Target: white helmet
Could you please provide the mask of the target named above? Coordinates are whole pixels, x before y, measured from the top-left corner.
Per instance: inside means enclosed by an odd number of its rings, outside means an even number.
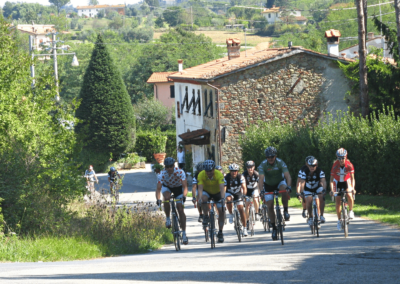
[[[237,164],[233,163],[234,164],[229,165],[229,167],[228,167],[230,171],[239,171],[239,166]]]

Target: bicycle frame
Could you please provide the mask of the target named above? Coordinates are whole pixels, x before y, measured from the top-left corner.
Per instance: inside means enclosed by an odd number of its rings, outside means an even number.
[[[176,210],[176,206],[175,202],[183,199],[175,199],[174,195],[172,193],[169,199],[169,200],[164,201],[163,203],[170,203],[171,207],[170,207],[172,218],[171,217],[172,223],[172,233],[174,237],[174,242],[176,250],[179,251],[180,249],[180,244],[183,242],[182,237],[182,232],[180,229],[180,223],[179,216]]]
[[[252,197],[247,197],[245,201],[250,203],[249,209],[248,207],[249,212],[248,216],[249,228],[251,236],[255,235],[254,234],[255,220],[255,213],[256,215],[254,204],[254,198]]]
[[[349,193],[354,193],[354,191],[353,190],[349,191],[345,191],[344,189],[338,189],[338,191],[334,193],[335,198],[336,196],[340,196],[341,198],[341,206],[342,208],[341,213],[341,217],[340,222],[341,220],[341,226],[344,231],[344,234],[347,239],[348,233],[348,226],[350,222],[350,221],[347,210],[347,205],[346,194]]]
[[[239,242],[241,242],[242,237],[244,236],[243,233],[243,225],[241,222],[240,217],[240,213],[237,207],[237,203],[243,201],[242,199],[234,201],[226,202],[226,204],[233,203],[233,211],[232,209],[234,220],[234,227],[238,237]]]
[[[215,225],[216,219],[216,217],[214,205],[215,203],[213,199],[207,201],[207,204],[211,205],[209,211],[209,223],[203,227],[205,234],[206,241],[207,243],[209,238],[211,241],[211,249],[214,249],[215,247],[215,243],[217,234],[216,223]]]
[[[312,209],[313,219],[313,224],[311,227],[311,233],[315,235],[316,233],[317,237],[319,237],[318,220],[319,215],[317,206],[316,201],[317,198],[319,193],[313,192],[310,194],[303,194],[304,197],[311,196],[313,197]]]
[[[275,203],[275,223],[277,227],[277,236],[279,240],[279,236],[280,237],[282,245],[284,245],[283,234],[284,229],[285,231],[285,221],[282,215],[281,210],[279,203],[279,193],[285,193],[288,191],[284,190],[280,190],[282,191],[275,190],[274,192],[265,193],[265,195],[273,194],[274,195]]]

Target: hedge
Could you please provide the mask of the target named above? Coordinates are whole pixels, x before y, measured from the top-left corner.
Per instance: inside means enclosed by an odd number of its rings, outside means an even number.
[[[348,151],[348,158],[353,164],[355,168],[356,189],[359,193],[370,194],[400,195],[400,183],[396,180],[400,173],[399,161],[400,157],[400,123],[392,110],[388,109],[384,112],[380,112],[376,115],[372,114],[369,119],[354,116],[349,113],[338,112],[337,118],[333,119],[332,115],[328,114],[315,126],[310,126],[307,122],[297,125],[283,124],[276,120],[271,122],[260,122],[256,125],[251,125],[247,130],[246,135],[240,142],[242,149],[242,161],[255,160],[257,167],[264,159],[264,149],[269,146],[277,147],[279,157],[288,165],[294,186],[298,171],[304,163],[305,157],[312,155],[318,159],[319,165],[326,174],[328,184],[329,183],[331,166],[336,158],[335,154],[337,149],[343,147]]]
[[[142,132],[138,132],[136,136],[136,142],[134,150],[136,152],[141,156],[146,157],[148,162],[153,161],[153,153],[157,153],[155,145],[157,145],[157,142],[160,138],[160,136],[166,136],[167,138],[166,147],[166,151],[167,157],[174,157],[176,160],[176,153],[177,149],[176,140],[176,133],[171,131],[167,132],[162,132],[144,131]]]

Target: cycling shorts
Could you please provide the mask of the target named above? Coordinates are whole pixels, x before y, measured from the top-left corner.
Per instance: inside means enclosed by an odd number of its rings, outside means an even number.
[[[285,185],[285,189],[287,186],[287,184],[285,180],[284,179],[280,181],[279,184],[275,185],[272,185],[272,186],[265,183],[264,184],[264,189],[266,193],[270,193],[276,191],[274,190],[279,190],[279,188],[283,185]],[[269,194],[264,196],[264,201],[266,202],[270,201],[274,199],[274,195],[273,194]]]
[[[213,202],[217,204],[217,208],[222,208],[222,204],[223,203],[219,202],[222,198],[221,199],[221,194],[220,192],[215,194],[211,194],[205,191],[203,191],[203,196],[207,196],[207,197],[209,200],[212,199],[215,201]]]
[[[312,192],[311,191],[307,191],[305,190],[303,191],[305,195],[311,194],[309,196],[305,196],[306,198],[308,197],[312,197],[311,193],[312,195]],[[323,189],[323,187],[319,187],[316,191],[317,194],[322,193]],[[318,200],[318,195],[316,197]]]
[[[175,197],[175,199],[179,199],[183,198],[183,190],[182,186],[171,188],[167,187],[164,185],[162,185],[161,193],[164,195],[165,192],[173,193]],[[182,201],[178,201],[175,203],[182,203]]]
[[[255,197],[253,198],[259,197],[259,193],[258,188],[252,188],[254,189],[247,188],[247,191],[246,196],[249,197]]]
[[[239,192],[235,194],[227,192],[226,193],[226,198],[230,196],[231,197],[233,198],[233,201],[242,200],[236,203],[238,205],[243,205],[243,201],[242,199],[243,195],[242,192]]]
[[[334,187],[334,191],[342,190],[344,191],[352,187],[349,186],[350,180],[351,179],[346,180],[348,181],[340,182],[335,179],[333,181],[335,182],[333,182],[335,189]]]

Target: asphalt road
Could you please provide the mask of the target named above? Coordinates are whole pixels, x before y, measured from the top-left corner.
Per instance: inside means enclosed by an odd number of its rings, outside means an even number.
[[[186,211],[188,218],[187,234],[189,238],[189,245],[183,246],[181,252],[176,252],[172,245],[168,245],[160,250],[143,254],[93,260],[49,263],[0,263],[0,283],[148,283],[152,282],[169,283],[180,281],[190,283],[386,283],[399,283],[400,275],[400,230],[356,217],[350,224],[349,237],[345,239],[344,234],[336,229],[336,217],[330,214],[326,214],[327,222],[322,225],[320,238],[311,235],[309,229],[301,215],[300,210],[290,209],[291,221],[287,223],[284,247],[277,241],[272,241],[270,234],[263,231],[261,223],[257,223],[255,236],[246,238],[239,243],[233,229],[233,225],[228,224],[224,230],[226,241],[222,244],[217,243],[216,248],[211,250],[210,245],[205,242],[201,227],[197,221],[197,212],[191,203],[187,202]],[[126,173],[122,190],[121,200],[130,203],[134,201],[154,201],[155,175],[147,170]],[[101,177],[102,182],[107,177]]]

